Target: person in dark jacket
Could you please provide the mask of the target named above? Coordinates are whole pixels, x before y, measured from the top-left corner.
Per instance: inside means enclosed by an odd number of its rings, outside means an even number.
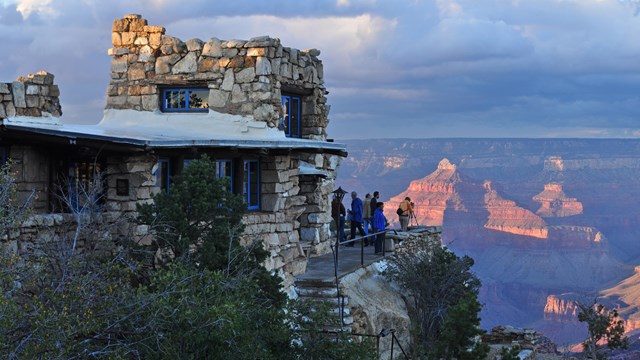
[[[384,209],[384,202],[377,202],[377,207],[374,213],[373,219],[374,232],[383,232],[376,236],[375,245],[375,253],[378,254],[383,252],[383,248],[386,234],[384,230],[386,227],[387,221],[383,213]]]
[[[356,228],[357,228],[361,236],[366,236],[362,226],[363,220],[363,203],[361,199],[357,197],[357,193],[355,191],[351,193],[352,200],[351,205],[351,239],[354,239],[356,235]],[[352,246],[355,244],[351,243],[346,246]]]
[[[371,194],[367,193],[364,200],[363,205],[363,221],[365,234],[368,235],[369,231],[369,227],[372,222],[373,211],[371,211],[370,203],[371,201]]]
[[[379,197],[379,193],[378,191],[374,191],[373,196],[370,202],[371,214],[375,214],[374,213],[377,208],[377,204]]]
[[[344,228],[345,228],[345,222],[346,210],[343,204],[338,199],[335,195],[331,204],[332,217],[335,222],[337,230],[339,242],[341,243],[346,240],[346,236]]]

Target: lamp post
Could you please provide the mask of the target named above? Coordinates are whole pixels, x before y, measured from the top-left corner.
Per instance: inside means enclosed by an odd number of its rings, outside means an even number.
[[[344,232],[345,218],[341,210],[343,206],[342,202],[344,197],[347,192],[340,187],[332,192],[334,196],[331,206],[332,206],[332,215],[337,213],[338,217],[334,220],[336,221],[337,232],[334,255],[334,274],[338,300],[339,304],[340,322],[340,330],[343,331],[344,322],[343,315],[344,299],[341,295],[338,279],[338,270],[339,254],[340,240],[346,240],[346,236],[344,236]],[[333,208],[337,206],[337,210]]]
[[[334,196],[341,204],[342,202],[344,197],[347,192],[340,187],[339,188],[333,191]]]
[[[337,233],[336,247],[338,247],[341,241],[347,240],[344,234],[345,218],[341,210],[343,206],[342,202],[344,197],[347,192],[340,187],[331,193],[334,194],[334,199],[332,203],[332,215],[337,213],[338,217],[334,220],[336,221]],[[333,209],[335,205],[338,209]]]

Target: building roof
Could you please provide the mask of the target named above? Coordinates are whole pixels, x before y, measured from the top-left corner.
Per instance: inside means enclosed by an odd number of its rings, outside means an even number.
[[[8,129],[56,137],[105,141],[110,143],[151,148],[170,148],[195,147],[212,148],[223,147],[270,150],[275,149],[309,151],[321,151],[346,156],[346,145],[327,141],[292,138],[285,137],[284,132],[275,128],[269,128],[265,122],[254,120],[250,117],[220,113],[210,110],[204,113],[169,113],[129,110],[107,109],[100,123],[92,125],[61,123],[59,119],[54,117],[15,117],[2,120],[2,125]]]

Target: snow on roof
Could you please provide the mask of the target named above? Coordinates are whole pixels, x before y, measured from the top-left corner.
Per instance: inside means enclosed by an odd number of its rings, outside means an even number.
[[[95,125],[73,124],[62,124],[58,118],[49,116],[40,118],[32,117],[16,117],[4,119],[2,123],[7,128],[62,137],[95,139],[118,143],[152,147],[180,147],[189,146],[216,147],[275,148],[317,148],[339,152],[346,152],[345,145],[331,142],[285,137],[284,132],[274,128],[269,128],[265,122],[257,121],[250,117],[220,113],[210,110],[204,113],[170,113],[129,110],[106,109],[102,121]]]
[[[299,164],[299,174],[302,175],[318,175],[324,177],[329,177],[329,173],[327,171],[320,169],[317,168],[313,165],[309,163],[304,161],[300,161]]]

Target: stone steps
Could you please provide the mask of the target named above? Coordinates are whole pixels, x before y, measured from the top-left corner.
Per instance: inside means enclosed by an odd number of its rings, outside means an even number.
[[[332,281],[306,280],[301,280],[295,282],[295,290],[300,300],[306,300],[312,303],[318,303],[323,302],[329,304],[330,308],[329,316],[333,319],[332,323],[339,323],[342,317],[342,329],[333,325],[328,325],[322,328],[326,331],[352,331],[349,325],[353,324],[353,318],[350,313],[349,302],[349,298],[338,299],[338,291]]]

